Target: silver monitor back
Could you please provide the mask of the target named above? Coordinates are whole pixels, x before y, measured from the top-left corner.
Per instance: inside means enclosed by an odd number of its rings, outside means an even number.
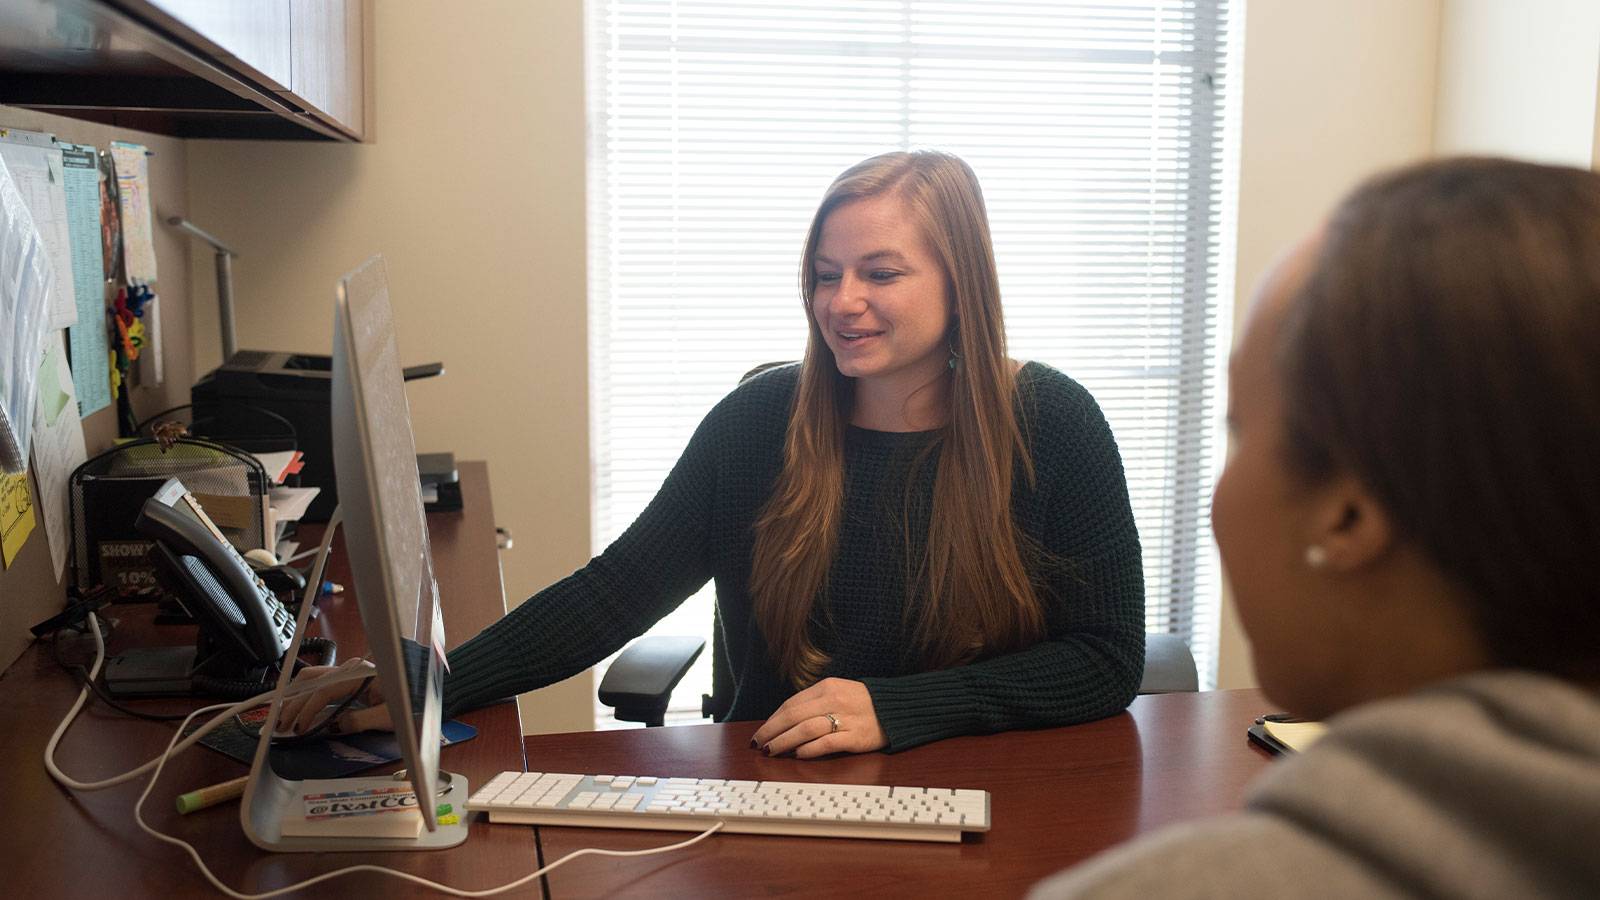
[[[330,833],[304,830],[308,796],[347,791],[390,791],[397,785],[395,776],[294,780],[277,775],[269,759],[281,701],[271,704],[256,750],[240,810],[241,828],[256,847],[281,852],[442,849],[460,844],[469,834],[465,821],[439,826],[436,803],[464,804],[471,791],[466,778],[438,770],[444,634],[426,529],[407,403],[404,396],[382,259],[375,256],[342,280],[336,290],[331,417],[337,483],[341,501],[324,533],[315,566],[318,575],[306,587],[289,658],[298,654],[336,526],[343,520],[348,554],[367,643],[390,713],[397,740],[425,830],[414,836],[391,833],[377,817]],[[293,667],[283,666],[276,684],[280,697],[287,687]]]
[[[434,798],[438,793],[444,630],[427,531],[414,443],[382,256],[374,256],[340,280],[337,290],[333,348],[331,411],[335,475],[347,550],[369,652],[390,711],[402,758],[418,798]],[[419,802],[427,831],[437,828],[434,802]]]

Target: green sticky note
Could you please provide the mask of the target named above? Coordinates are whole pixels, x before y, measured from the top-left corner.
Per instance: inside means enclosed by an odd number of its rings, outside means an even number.
[[[60,377],[60,363],[56,357],[59,352],[54,346],[46,353],[39,372],[39,385],[38,402],[43,409],[47,423],[51,426],[55,425],[66,406],[72,399],[72,395],[63,388]]]

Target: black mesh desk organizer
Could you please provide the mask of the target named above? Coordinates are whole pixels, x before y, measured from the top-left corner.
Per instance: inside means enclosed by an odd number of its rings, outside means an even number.
[[[103,584],[112,587],[121,598],[153,599],[160,596],[150,540],[136,532],[134,523],[142,506],[167,479],[175,477],[194,495],[238,551],[268,547],[267,518],[270,484],[267,474],[257,459],[236,448],[200,439],[181,438],[164,450],[155,439],[140,439],[123,444],[87,460],[72,473],[69,489],[73,584],[81,593]]]

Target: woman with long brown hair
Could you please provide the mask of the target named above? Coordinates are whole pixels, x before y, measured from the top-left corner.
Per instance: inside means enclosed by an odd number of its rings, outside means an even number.
[[[446,708],[454,712],[561,680],[602,660],[714,578],[721,629],[718,642],[734,681],[728,720],[766,719],[754,742],[771,754],[818,755],[910,747],[951,735],[1071,723],[1113,714],[1128,705],[1141,678],[1144,646],[1141,555],[1118,451],[1098,406],[1080,385],[1051,368],[1009,359],[986,212],[976,177],[963,161],[946,153],[920,152],[876,156],[846,171],[832,184],[809,227],[800,278],[809,337],[804,360],[751,377],[709,412],[650,506],[606,551],[451,653]],[[309,722],[321,705],[308,702],[300,717]]]
[[[1336,897],[1595,897],[1600,885],[1600,582],[1594,574],[1600,524],[1600,174],[1498,159],[1431,162],[1379,177],[1358,190],[1265,280],[1231,364],[1229,419],[1234,442],[1213,503],[1214,531],[1265,693],[1291,713],[1330,720],[1327,734],[1301,756],[1280,763],[1254,787],[1241,814],[1167,831],[1074,870],[1039,891],[1045,897],[1236,897],[1266,893]]]
[[[961,159],[940,153],[900,153],[871,158],[838,177],[813,218],[801,264],[802,295],[807,299],[809,339],[797,384],[777,481],[756,522],[751,588],[755,617],[781,677],[797,690],[754,735],[759,746],[806,755],[902,747],[957,733],[1080,721],[1117,712],[1131,699],[1143,667],[1142,574],[1120,461],[1099,409],[1077,383],[1038,363],[1024,367],[1009,359],[986,212],[976,177]],[[844,667],[826,644],[842,630],[874,646]],[[879,654],[895,656],[893,670],[863,664]],[[872,578],[838,579],[841,562]],[[866,678],[823,677],[843,671],[861,672]],[[851,521],[871,521],[871,535]]]

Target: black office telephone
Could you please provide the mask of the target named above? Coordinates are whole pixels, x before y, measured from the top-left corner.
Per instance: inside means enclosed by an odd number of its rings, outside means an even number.
[[[248,696],[267,686],[292,641],[296,618],[234,548],[195,499],[177,479],[170,479],[144,504],[135,523],[136,530],[153,541],[152,555],[161,584],[201,626],[197,644],[189,648],[160,648],[142,656],[123,655],[107,669],[107,680],[113,692],[126,695],[200,693],[229,697]],[[145,676],[157,654],[161,658],[164,676]]]
[[[182,483],[173,478],[145,503],[135,524],[136,531],[155,540],[154,557],[171,593],[229,651],[257,665],[276,665],[287,649],[294,635],[294,617],[225,537]]]

